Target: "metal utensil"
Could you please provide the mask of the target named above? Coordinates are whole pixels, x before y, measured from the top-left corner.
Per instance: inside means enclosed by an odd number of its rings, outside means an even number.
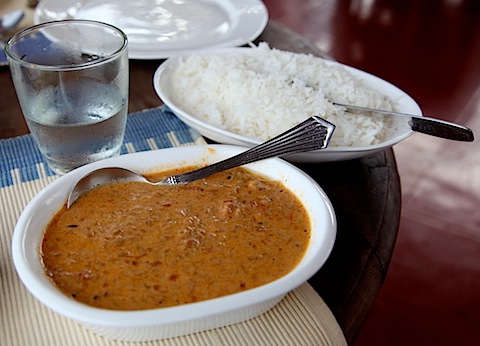
[[[22,21],[25,14],[23,10],[17,10],[8,13],[0,18],[0,38],[2,37],[11,31]],[[4,66],[8,65],[8,61],[4,50],[5,48],[5,44],[2,40],[0,43],[0,66]]]
[[[8,13],[4,15],[4,16],[0,18],[0,37],[1,37],[13,30],[21,21],[23,18],[25,14],[23,10],[17,10]]]
[[[136,181],[157,185],[175,185],[188,183],[231,168],[273,157],[296,153],[322,149],[326,148],[334,132],[336,126],[314,115],[303,122],[272,139],[232,157],[197,170],[182,174],[169,177],[162,181],[154,183],[148,181],[145,177],[127,169],[115,167],[103,168],[93,171],[80,179],[75,186],[69,195],[67,202],[67,209],[84,193],[92,188],[112,182],[121,180]]]
[[[403,117],[408,118],[408,123],[412,130],[418,132],[442,138],[460,141],[466,141],[470,142],[474,140],[474,135],[471,129],[464,126],[438,119],[428,117],[418,116],[410,114],[398,112],[382,110],[345,104],[334,102],[335,105],[347,108],[348,109],[365,111]]]

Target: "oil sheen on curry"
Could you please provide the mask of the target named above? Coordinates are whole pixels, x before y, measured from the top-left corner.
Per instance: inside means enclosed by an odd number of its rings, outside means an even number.
[[[235,168],[186,185],[172,186],[156,186],[135,182],[118,182],[95,188],[78,199],[70,209],[64,208],[57,213],[46,229],[42,245],[42,257],[46,273],[63,293],[80,302],[96,307],[118,310],[138,310],[160,308],[201,301],[244,291],[273,281],[289,273],[302,259],[309,243],[311,229],[307,212],[297,197],[280,182],[267,179],[243,168]],[[178,170],[150,175],[149,180],[156,180],[180,172]]]

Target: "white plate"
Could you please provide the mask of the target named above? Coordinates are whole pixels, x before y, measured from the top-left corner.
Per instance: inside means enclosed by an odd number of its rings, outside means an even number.
[[[283,296],[303,283],[318,271],[328,258],[333,247],[336,235],[336,220],[333,208],[327,196],[317,183],[306,174],[294,166],[280,159],[271,159],[249,164],[248,168],[260,174],[280,181],[301,200],[307,211],[311,224],[311,236],[310,243],[302,260],[291,272],[279,279],[259,287],[238,293],[200,302],[158,309],[131,311],[119,311],[95,308],[78,302],[64,295],[52,283],[43,270],[39,253],[44,229],[53,216],[65,203],[69,192],[80,178],[90,172],[101,167],[124,167],[143,173],[155,170],[165,170],[180,166],[213,163],[240,153],[244,148],[222,145],[174,147],[173,148],[129,154],[95,162],[72,171],[62,176],[49,185],[33,198],[22,213],[15,228],[12,243],[12,255],[17,272],[25,285],[37,299],[56,312],[79,322],[101,335],[116,339],[132,341],[144,341],[168,338],[236,323],[247,320],[268,310],[281,300]]]
[[[179,62],[188,55],[183,55],[170,58],[159,66],[154,75],[154,89],[163,102],[185,123],[198,131],[204,136],[219,143],[238,145],[249,147],[262,143],[261,141],[226,130],[212,124],[205,122],[186,112],[181,105],[175,103],[170,95],[171,76]],[[398,131],[390,139],[378,144],[361,147],[329,147],[322,150],[290,155],[286,157],[290,162],[323,162],[347,160],[365,156],[392,146],[413,134],[412,130],[404,123],[404,119],[398,119]],[[326,61],[332,65],[341,65],[355,76],[363,80],[366,85],[385,94],[396,102],[397,111],[421,116],[422,112],[417,103],[407,94],[399,88],[380,78],[355,68],[332,61]],[[211,51],[215,54],[237,51],[240,55],[254,50],[247,48],[229,48]]]
[[[129,56],[133,59],[162,59],[178,54],[213,47],[230,47],[239,46],[253,40],[261,34],[268,21],[268,12],[263,2],[256,0],[196,0],[182,1],[168,0],[158,1],[152,0],[130,1],[108,0],[42,0],[36,8],[33,21],[37,24],[49,21],[67,19],[86,19],[102,21],[116,26],[123,30],[129,39]]]

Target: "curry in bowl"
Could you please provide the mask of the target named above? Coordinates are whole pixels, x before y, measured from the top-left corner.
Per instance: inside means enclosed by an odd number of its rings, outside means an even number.
[[[214,278],[214,282],[208,290],[217,290],[224,275],[233,275],[234,270],[251,272],[249,266],[270,256],[270,263],[280,261],[278,254],[297,249],[288,247],[298,242],[298,258],[284,261],[283,277],[251,289],[254,284],[259,284],[258,278],[249,279],[244,286],[236,277],[231,284],[238,292],[211,299],[199,300],[198,284],[193,285],[177,268],[187,262],[187,254],[198,253],[198,249],[212,241],[215,233],[205,229],[203,221],[193,217],[183,219],[182,232],[176,232],[179,257],[172,256],[171,271],[154,275],[153,269],[161,265],[150,258],[160,256],[159,262],[170,256],[169,251],[157,251],[161,241],[172,241],[166,235],[148,236],[149,241],[145,241],[143,233],[154,214],[154,209],[148,206],[140,208],[131,205],[129,213],[145,213],[149,218],[142,218],[130,235],[126,234],[124,227],[97,234],[108,238],[91,245],[101,249],[100,254],[109,260],[103,263],[115,268],[97,272],[97,279],[102,280],[95,283],[94,272],[83,266],[70,270],[79,286],[98,285],[89,296],[91,300],[104,303],[114,295],[112,288],[127,277],[133,275],[131,268],[144,266],[155,280],[142,284],[143,277],[130,278],[139,286],[133,286],[130,296],[147,297],[163,289],[159,284],[177,284],[183,281],[195,296],[196,301],[191,303],[139,310],[123,310],[96,307],[72,298],[71,293],[78,295],[79,290],[64,294],[46,272],[47,253],[43,243],[49,236],[45,232],[54,219],[60,221],[68,195],[79,179],[97,169],[107,167],[123,167],[145,175],[193,166],[204,166],[238,154],[246,149],[237,146],[219,145],[199,145],[164,149],[123,155],[89,164],[55,179],[30,201],[20,216],[14,230],[12,242],[12,256],[17,273],[28,290],[43,304],[54,311],[79,323],[96,333],[105,337],[127,341],[147,341],[168,338],[225,326],[255,317],[271,309],[289,292],[304,283],[322,267],[332,250],[336,233],[336,221],[333,207],[326,194],[316,182],[298,168],[281,159],[268,159],[243,166],[256,176],[259,191],[273,183],[283,187],[282,198],[287,190],[296,197],[306,211],[308,227],[299,227],[300,242],[294,241],[288,233],[283,233],[281,242],[288,244],[280,250],[267,231],[262,232],[263,212],[271,212],[267,195],[262,195],[255,201],[247,195],[248,187],[234,187],[236,176],[222,176],[233,185],[228,189],[218,189],[222,196],[215,209],[211,204],[209,212],[215,211],[216,222],[222,223],[244,210],[244,219],[250,218],[252,230],[258,237],[247,240],[232,227],[224,240],[217,234],[218,249],[223,255],[196,262],[193,257],[189,260]],[[67,252],[67,241],[78,245],[78,251],[87,251],[78,242],[88,242],[89,232],[82,231],[80,221],[64,223],[65,246],[57,244],[57,252]],[[101,212],[98,202],[85,212],[86,216],[101,215],[98,220],[109,219],[113,222],[124,220],[121,211],[114,215]],[[201,190],[206,188],[198,182],[184,187],[192,189],[183,192],[192,203],[199,203]],[[233,255],[248,263],[240,269],[225,266],[220,271],[218,263],[229,260]],[[225,250],[232,242],[243,242],[242,246],[260,249],[249,254]],[[104,200],[104,204],[118,203],[126,197],[116,194]],[[118,250],[129,242],[134,233],[137,249]],[[163,202],[162,208],[181,211],[172,200]],[[128,199],[146,202],[145,194],[139,192]],[[270,274],[273,265],[269,264],[262,268],[257,267],[258,272]],[[291,207],[286,205],[277,217],[289,216]],[[167,298],[157,295],[155,302],[166,304]],[[115,279],[106,283],[104,275],[115,275]],[[96,259],[91,262],[102,269],[102,260]],[[240,199],[236,190],[241,190],[247,197]],[[276,227],[273,236],[280,236],[283,232]],[[196,281],[200,279],[201,270],[194,273]],[[263,253],[262,246],[275,254]],[[83,252],[86,260],[93,256]],[[117,257],[111,247],[117,248]],[[69,211],[73,211],[80,198]],[[211,198],[207,193],[201,198]],[[234,222],[243,227],[243,222]],[[55,269],[49,269],[55,276]],[[164,217],[174,213],[165,213]]]
[[[243,168],[235,168],[186,185],[157,186],[136,182],[118,182],[95,188],[79,198],[69,209],[63,208],[57,213],[46,229],[42,243],[42,257],[46,273],[64,294],[82,303],[101,308],[119,310],[137,310],[161,308],[207,300],[248,290],[271,282],[291,272],[302,259],[309,244],[311,228],[308,214],[301,202],[282,182],[269,179]],[[157,181],[182,171],[178,170],[149,175],[150,180]],[[197,167],[189,167],[183,171],[192,170]]]

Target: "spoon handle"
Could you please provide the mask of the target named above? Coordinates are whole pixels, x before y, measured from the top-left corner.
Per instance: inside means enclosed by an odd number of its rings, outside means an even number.
[[[345,104],[333,102],[334,104],[348,109],[359,110],[403,117],[408,118],[408,124],[413,131],[451,140],[463,141],[467,141],[469,142],[474,140],[474,135],[472,130],[461,125],[434,118],[420,116],[404,113],[376,109]]]
[[[440,120],[424,117],[412,117],[408,122],[412,129],[414,131],[438,137],[448,139],[462,141],[467,141],[469,142],[474,140],[474,136],[472,130],[463,126],[455,124]]]
[[[173,185],[191,182],[228,169],[264,159],[290,154],[322,149],[326,148],[336,126],[317,116],[312,116],[303,122],[283,133],[265,142],[235,156],[191,172],[170,177],[159,183],[166,185]]]

